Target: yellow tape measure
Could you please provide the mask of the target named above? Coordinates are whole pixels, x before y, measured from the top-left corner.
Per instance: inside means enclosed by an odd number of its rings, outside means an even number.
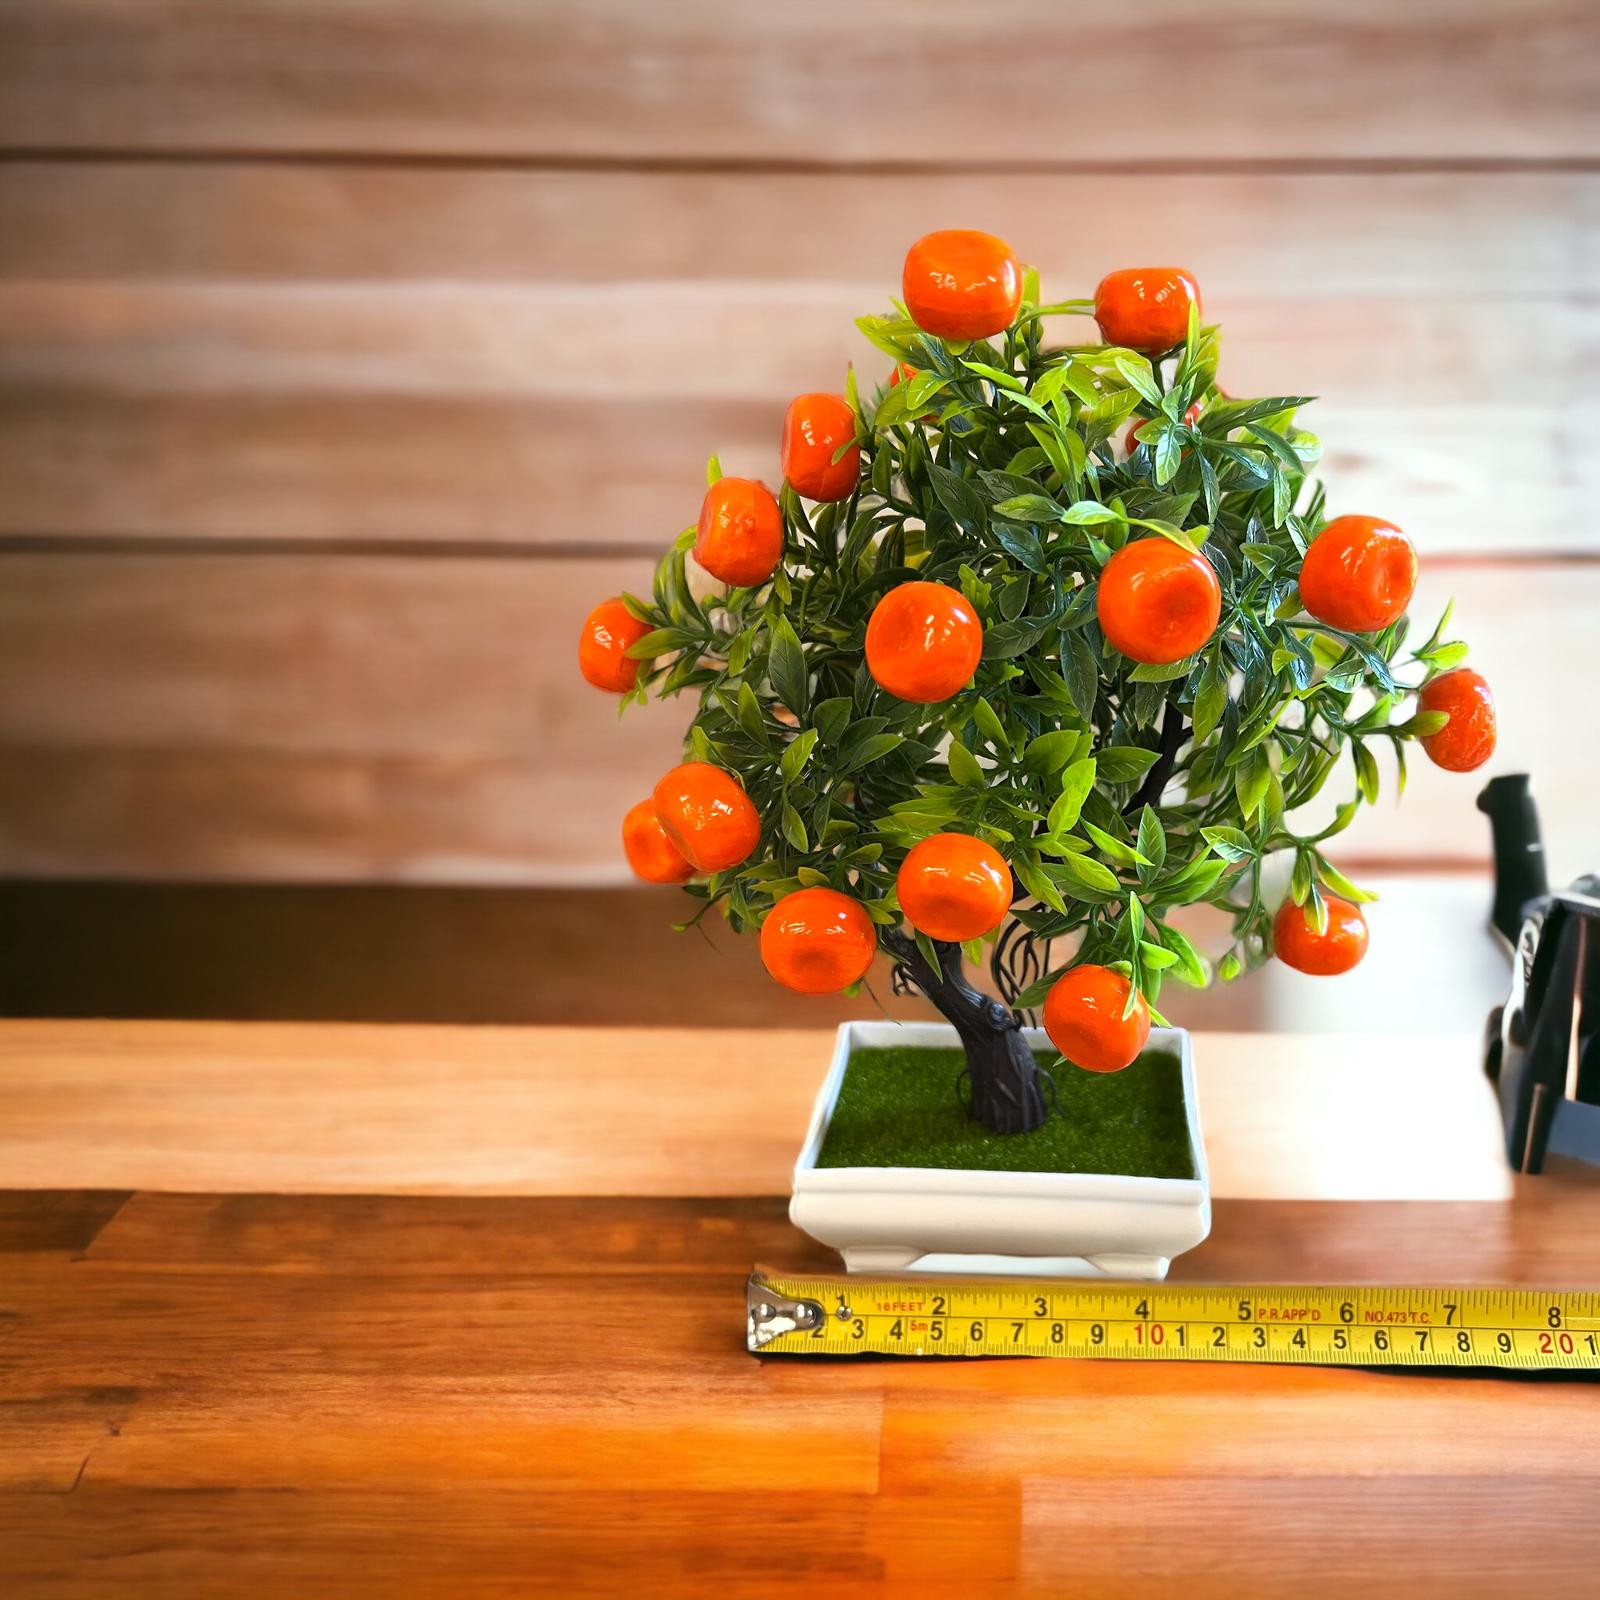
[[[1322,1365],[1600,1370],[1600,1293],[1526,1290],[1368,1287],[1236,1287],[1118,1284],[1078,1281],[893,1279],[775,1276],[759,1270],[748,1280],[747,1327],[749,1350],[784,1355],[1010,1356],[1287,1363]]]

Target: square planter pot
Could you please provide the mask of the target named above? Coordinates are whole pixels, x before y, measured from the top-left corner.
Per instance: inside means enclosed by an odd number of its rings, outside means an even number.
[[[1172,1257],[1203,1241],[1210,1229],[1209,1186],[1197,1110],[1189,1035],[1182,1029],[1152,1029],[1150,1044],[1178,1054],[1194,1178],[1181,1179],[1090,1173],[1007,1172],[904,1166],[817,1167],[817,1163],[851,1055],[859,1047],[960,1048],[957,1034],[949,1025],[860,1021],[840,1025],[834,1056],[815,1103],[807,1136],[794,1171],[790,1219],[810,1236],[840,1251],[850,1272],[994,1273],[1160,1280]],[[1031,1046],[1049,1048],[1042,1029],[1024,1032]]]

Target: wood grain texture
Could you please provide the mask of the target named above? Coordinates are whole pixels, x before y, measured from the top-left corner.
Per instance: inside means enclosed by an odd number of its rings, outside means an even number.
[[[761,962],[756,938],[738,938],[716,917],[680,934],[674,927],[697,909],[691,899],[657,886],[494,889],[443,886],[90,883],[35,880],[0,883],[0,927],[16,929],[0,965],[0,1016],[24,1017],[661,1026],[681,1022],[687,1004],[708,1028],[825,1028],[876,1009],[866,996],[799,996],[772,981]],[[1492,887],[1487,872],[1385,876],[1344,855],[1341,863],[1381,900],[1370,912],[1372,957],[1334,984],[1271,962],[1242,981],[1196,990],[1169,982],[1160,995],[1161,1010],[1179,1026],[1224,1032],[1429,1033],[1468,1028],[1506,997],[1507,959],[1486,927]],[[1226,918],[1209,907],[1172,918],[1205,951],[1218,956],[1231,942]],[[872,994],[888,1015],[927,1019],[925,1000],[895,996],[880,967]]]
[[[931,1582],[987,1597],[1135,1596],[1353,1592],[1412,1600],[1588,1595],[1600,1540],[1588,1511],[1600,1484],[1600,1387],[1467,1376],[1013,1361],[787,1363],[743,1353],[741,1283],[753,1258],[773,1251],[791,1268],[825,1264],[787,1225],[777,1200],[513,1200],[140,1194],[125,1203],[84,1249],[0,1254],[6,1361],[0,1381],[0,1577],[16,1595],[606,1596],[638,1588],[666,1596],[770,1595],[773,1569],[848,1596],[924,1593]],[[1219,1204],[1217,1236],[1182,1262],[1196,1281],[1306,1281],[1329,1265],[1360,1261],[1387,1281],[1587,1282],[1600,1190],[1558,1173],[1497,1206]],[[569,1319],[582,1315],[599,1337],[568,1337]],[[41,1213],[76,1200],[40,1194]]]
[[[369,555],[16,553],[0,556],[0,745],[9,755],[8,783],[0,790],[0,869],[16,874],[574,884],[624,881],[617,831],[624,813],[678,757],[688,706],[659,702],[618,719],[612,702],[577,678],[572,649],[580,619],[599,597],[648,584],[649,563],[639,558],[549,560]],[[1426,570],[1414,609],[1427,628],[1453,593],[1456,629],[1496,688],[1503,737],[1494,769],[1534,772],[1552,858],[1580,871],[1593,837],[1588,798],[1600,776],[1593,741],[1572,738],[1571,698],[1551,685],[1570,681],[1573,648],[1600,609],[1600,564],[1442,565]],[[1344,839],[1343,850],[1367,859],[1486,861],[1488,841],[1474,777],[1442,773],[1417,756],[1403,807],[1386,795]]]
[[[62,149],[348,151],[466,157],[849,162],[1150,161],[1252,159],[1560,159],[1600,155],[1589,68],[1598,44],[1594,8],[1571,0],[1532,0],[1510,9],[1487,0],[1432,0],[1402,8],[1361,0],[1321,13],[1280,0],[1225,0],[1199,14],[1178,0],[1153,0],[1110,26],[1078,9],[1014,0],[968,9],[896,0],[874,9],[870,27],[846,0],[775,12],[715,0],[642,8],[620,0],[466,0],[443,13],[416,0],[378,6],[354,0],[173,1],[156,11],[84,0],[19,0],[0,11],[0,143]],[[1328,77],[1356,59],[1363,71],[1349,93],[1327,93]]]
[[[1,1022],[0,1027],[0,1169],[13,1187],[376,1193],[752,1195],[785,1192],[833,1037],[819,1030],[390,1027],[176,1023]],[[1493,1096],[1480,1074],[1478,1034],[1373,1036],[1356,1047],[1336,1036],[1197,1034],[1197,1081],[1214,1193],[1231,1198],[1496,1200],[1509,1193]]]
[[[1171,254],[1177,238],[1226,334],[1225,380],[1236,393],[1313,393],[1336,499],[1382,507],[1427,550],[1600,550],[1591,505],[1600,468],[1582,443],[1600,407],[1587,376],[1600,325],[1587,289],[1600,269],[1600,178],[1583,174],[975,177],[396,171],[265,166],[56,165],[24,162],[0,169],[0,529],[29,536],[658,545],[694,518],[710,449],[736,470],[771,476],[779,419],[792,392],[838,385],[851,359],[871,378],[881,363],[852,325],[896,288],[904,245],[936,217],[957,217],[1012,237],[1055,293],[1085,293],[1114,261]],[[1480,447],[1492,435],[1523,463],[1512,528],[1495,456]],[[1312,214],[1317,230],[1282,225]]]

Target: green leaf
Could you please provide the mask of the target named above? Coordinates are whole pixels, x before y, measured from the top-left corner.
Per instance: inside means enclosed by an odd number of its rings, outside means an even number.
[[[959,740],[951,738],[947,754],[947,762],[952,779],[962,786],[972,788],[983,788],[986,782],[985,772],[973,754]]]
[[[1065,515],[1064,510],[1056,501],[1045,496],[1036,494],[1020,494],[1002,501],[994,507],[994,514],[1025,522],[1052,522],[1061,521]]]
[[[1156,380],[1150,361],[1140,356],[1129,353],[1116,356],[1112,364],[1115,369],[1142,398],[1153,405],[1159,406],[1162,399],[1162,389]]]
[[[799,733],[784,751],[780,761],[780,774],[786,782],[793,782],[802,771],[819,737],[816,728],[810,728]]]
[[[1019,857],[1012,860],[1011,869],[1031,897],[1064,914],[1067,909],[1065,900],[1053,880],[1026,859]]]
[[[1339,871],[1324,857],[1318,852],[1316,859],[1318,876],[1335,894],[1355,903],[1374,902],[1378,897],[1375,892],[1361,888]]]
[[[1154,971],[1160,971],[1174,966],[1179,960],[1177,955],[1159,945],[1142,940],[1139,945],[1140,959],[1145,967]]]
[[[896,733],[878,733],[868,737],[853,748],[847,756],[841,758],[840,770],[846,772],[857,771],[897,749],[906,742],[904,736]]]
[[[1091,719],[1099,690],[1100,676],[1099,660],[1092,646],[1081,629],[1074,629],[1064,635],[1061,656],[1064,681],[1075,710],[1086,723]]]
[[[916,352],[909,341],[919,332],[915,324],[906,319],[877,316],[864,316],[856,319],[856,326],[870,342],[885,353],[900,361],[915,362]]]
[[[1142,778],[1158,758],[1157,752],[1133,746],[1107,746],[1097,752],[1100,781],[1112,784],[1128,783]]]
[[[1138,852],[1150,865],[1141,869],[1139,875],[1141,886],[1146,886],[1153,881],[1165,863],[1167,848],[1165,832],[1154,808],[1147,804],[1141,811],[1137,837]]]
[[[1025,621],[1001,622],[984,630],[982,656],[984,660],[1004,659],[1021,654],[1033,646],[1050,624]]]
[[[1061,858],[1054,871],[1059,875],[1075,882],[1083,888],[1098,893],[1115,896],[1120,894],[1120,885],[1115,875],[1102,863],[1088,856],[1071,855]]]
[[[1161,931],[1163,942],[1176,956],[1179,964],[1173,974],[1180,981],[1194,987],[1204,988],[1209,983],[1209,971],[1203,956],[1183,934],[1169,927],[1163,927]]]
[[[681,650],[696,642],[695,636],[680,628],[668,627],[653,630],[640,638],[625,651],[627,657],[634,660],[649,661],[661,655]]]
[[[1129,676],[1131,682],[1168,682],[1187,677],[1195,667],[1195,657],[1189,657],[1173,663],[1140,663]]]
[[[987,699],[980,696],[973,705],[973,716],[978,729],[997,751],[1009,751],[1010,740],[999,717]]]
[[[963,359],[961,364],[969,370],[985,378],[1004,389],[1017,394],[1023,394],[1026,390],[1025,384],[1013,374],[978,361]]]
[[[808,698],[807,675],[803,653],[797,636],[786,616],[780,615],[769,629],[771,641],[768,663],[768,675],[775,693],[784,705],[798,716],[805,714]]]
[[[1138,851],[1088,820],[1084,820],[1081,825],[1103,854],[1122,867],[1131,868],[1147,865]]]
[[[1417,738],[1425,738],[1437,733],[1449,722],[1449,714],[1441,711],[1421,711],[1394,727],[1391,731],[1402,737]]]
[[[978,534],[986,527],[987,515],[985,503],[975,488],[966,479],[935,463],[930,463],[927,468],[931,485],[938,500],[954,521],[968,533]]]
[[[1365,744],[1358,740],[1353,740],[1351,745],[1356,774],[1357,786],[1362,796],[1370,803],[1375,803],[1378,797],[1380,780],[1376,760]]]
[[[757,697],[748,681],[740,682],[737,703],[737,713],[740,726],[755,740],[765,746],[770,745],[770,738]]]
[[[809,841],[803,821],[798,812],[786,798],[782,803],[781,812],[781,828],[786,839],[797,851],[806,852],[809,847]]]
[[[1124,516],[1111,508],[1096,501],[1088,500],[1078,500],[1060,512],[1060,520],[1070,525],[1091,525],[1105,523],[1120,523],[1126,520]]]
[[[1038,573],[1045,572],[1046,566],[1043,549],[1038,536],[1031,526],[1023,526],[996,519],[991,526],[992,535],[1002,547],[1028,570]]]
[[[1040,734],[1030,741],[1023,758],[1024,769],[1031,773],[1046,776],[1064,767],[1072,758],[1080,737],[1076,731],[1063,729]]]
[[[1097,764],[1095,758],[1084,758],[1069,765],[1062,774],[1060,795],[1052,805],[1047,824],[1050,834],[1063,834],[1077,824],[1083,805],[1096,782]]]
[[[1257,749],[1251,753],[1250,758],[1234,768],[1234,788],[1241,810],[1246,819],[1255,816],[1265,796],[1271,774],[1271,770],[1264,751]]]
[[[822,743],[830,747],[837,745],[851,718],[852,706],[849,697],[835,697],[822,702],[817,706],[813,719]]]
[[[1229,863],[1255,858],[1258,853],[1256,845],[1249,835],[1242,830],[1231,826],[1219,825],[1201,828],[1201,834],[1218,856]]]
[[[719,457],[714,453],[708,456],[706,467],[706,480],[708,488],[714,486],[725,475],[722,469]]]

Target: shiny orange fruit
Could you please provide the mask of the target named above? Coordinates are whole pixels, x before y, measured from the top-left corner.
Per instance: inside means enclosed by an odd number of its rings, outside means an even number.
[[[762,482],[727,476],[708,488],[700,510],[694,555],[701,568],[729,586],[748,587],[763,583],[773,575],[781,560],[784,541],[783,519],[777,500]]]
[[[1091,1072],[1119,1072],[1135,1060],[1147,1042],[1151,1025],[1148,1004],[1138,995],[1131,1013],[1124,1016],[1130,989],[1129,979],[1105,967],[1091,963],[1073,967],[1052,986],[1043,1005],[1043,1025],[1052,1042],[1068,1061]]]
[[[1420,740],[1429,759],[1448,771],[1466,772],[1480,767],[1492,757],[1497,743],[1497,718],[1493,694],[1486,679],[1473,669],[1463,667],[1440,674],[1423,687],[1419,699],[1419,710],[1446,712],[1450,720],[1441,730]]]
[[[627,656],[626,651],[651,631],[648,625],[635,618],[619,597],[602,601],[585,618],[579,640],[578,656],[581,673],[592,686],[611,692],[622,693],[634,687],[641,663]]]
[[[864,650],[871,677],[885,690],[905,702],[934,703],[949,698],[970,682],[982,654],[983,630],[974,608],[959,590],[934,582],[910,581],[889,590],[875,606],[868,623]]]
[[[846,398],[835,394],[809,393],[793,399],[785,415],[781,441],[781,470],[797,493],[813,501],[830,502],[846,499],[855,489],[859,474],[861,450],[855,443],[837,460],[833,460],[837,450],[856,437],[856,418]]]
[[[625,855],[633,872],[642,880],[658,884],[682,883],[692,876],[695,869],[667,835],[658,818],[652,800],[645,799],[632,806],[624,817],[621,831]]]
[[[1137,434],[1155,419],[1140,419],[1132,424],[1127,431],[1124,441],[1125,452],[1131,455],[1138,446]],[[1191,426],[1197,422],[1201,413],[1200,402],[1195,402],[1186,411],[1182,420],[1187,425]],[[1182,453],[1187,456],[1187,450]]]
[[[1005,241],[985,232],[970,230],[941,230],[923,236],[908,250],[903,269],[903,298],[910,316],[922,330],[945,339],[966,340],[986,338],[1006,329],[1015,320],[1021,303],[1022,273],[1017,257]]]
[[[1012,877],[1003,856],[986,842],[965,833],[951,832],[930,835],[910,849],[897,875],[897,892],[902,911],[913,928],[935,939],[958,942],[981,937],[1000,925],[1009,911],[1013,893]]]
[[[875,956],[877,944],[875,925],[859,902],[829,887],[808,887],[786,895],[775,904],[760,928],[760,956],[771,976],[787,988],[802,994],[829,994],[848,987],[865,975]]]
[[[1180,267],[1122,269],[1106,275],[1095,292],[1095,317],[1105,342],[1148,354],[1159,354],[1184,341],[1187,333],[1190,304],[1199,305],[1199,291],[1193,276]]]
[[[1212,636],[1220,618],[1221,592],[1216,573],[1204,555],[1157,535],[1128,543],[1110,558],[1100,576],[1096,601],[1098,621],[1109,644],[1137,662],[1163,664],[1179,661],[1199,650]]]
[[[688,762],[673,769],[656,784],[651,800],[666,837],[697,870],[704,872],[720,872],[745,860],[758,845],[761,829],[759,814],[736,778],[726,771],[704,762]]]
[[[1346,514],[1328,523],[1307,547],[1299,581],[1301,603],[1309,614],[1337,629],[1358,633],[1376,632],[1390,625],[1404,613],[1417,583],[1418,563],[1414,545],[1400,529],[1380,518]]]
[[[1324,896],[1328,926],[1319,934],[1312,920],[1309,907],[1286,900],[1275,916],[1273,931],[1275,955],[1286,965],[1310,975],[1338,975],[1353,969],[1364,956],[1368,942],[1368,927],[1358,906],[1335,896]]]

